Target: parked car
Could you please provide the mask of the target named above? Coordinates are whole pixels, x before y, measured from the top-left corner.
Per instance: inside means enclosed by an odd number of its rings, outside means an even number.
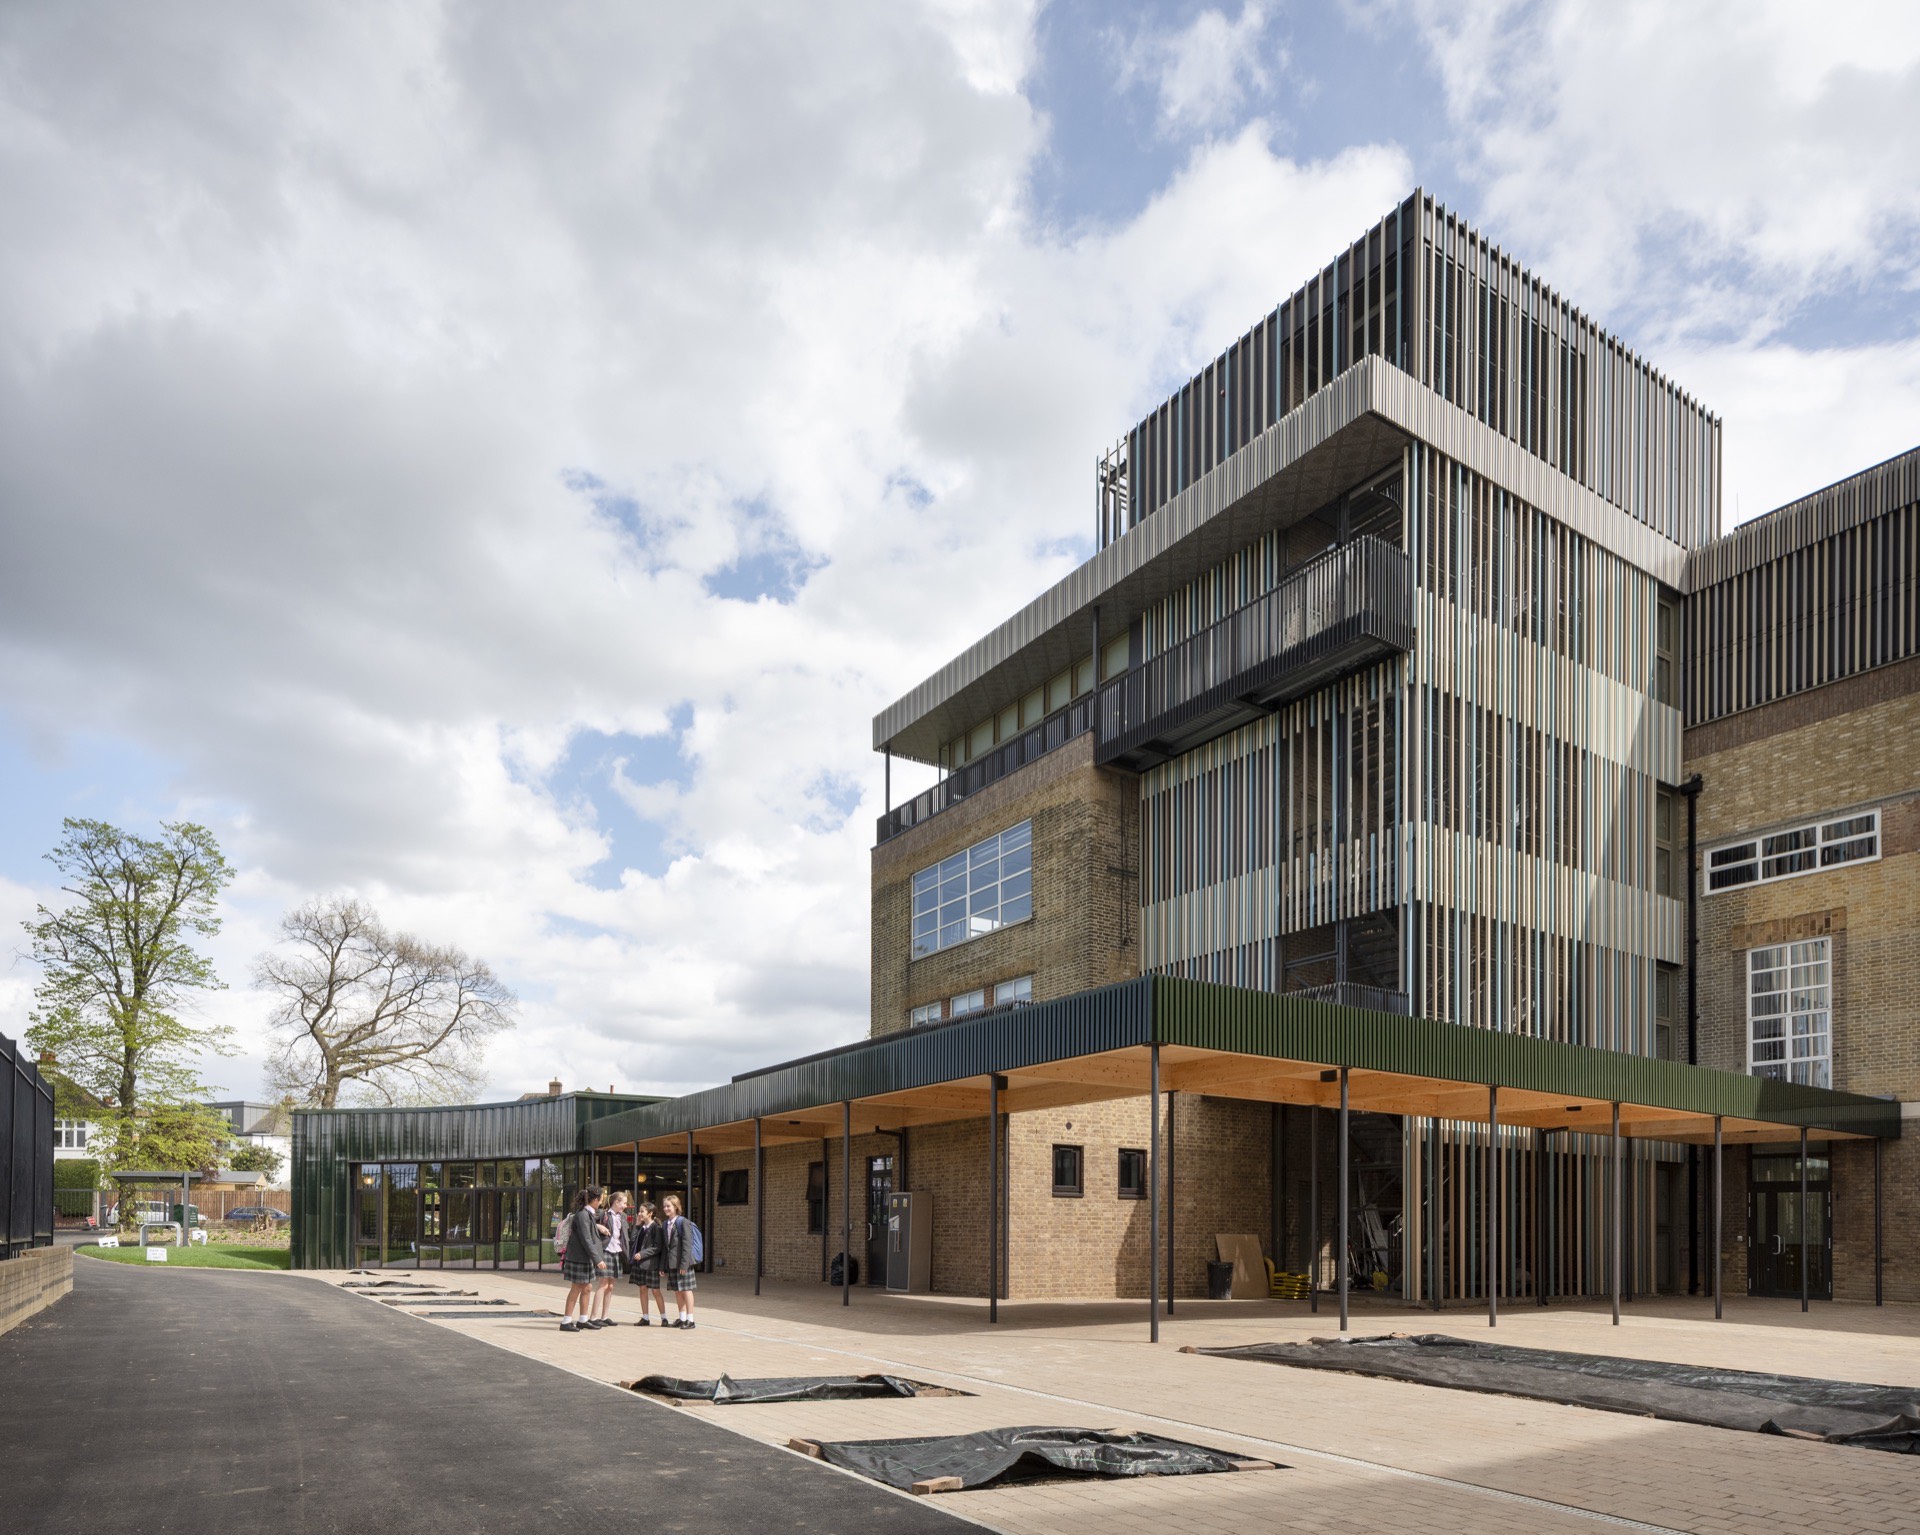
[[[275,1223],[290,1220],[288,1212],[276,1208],[259,1206],[233,1208],[227,1212],[226,1219],[230,1221],[248,1222],[271,1218]]]
[[[160,1224],[172,1221],[175,1205],[159,1200],[136,1200],[130,1210],[130,1224]],[[204,1215],[195,1203],[186,1206],[188,1224],[196,1225],[204,1223]],[[110,1226],[119,1224],[120,1208],[117,1204],[107,1210],[106,1224]]]

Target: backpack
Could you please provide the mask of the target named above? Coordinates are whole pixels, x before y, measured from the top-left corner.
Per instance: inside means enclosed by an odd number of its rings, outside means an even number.
[[[704,1262],[704,1245],[702,1235],[697,1225],[689,1220],[686,1223],[690,1233],[690,1249],[693,1262],[696,1266]]]
[[[556,1259],[564,1258],[568,1236],[573,1225],[573,1217],[569,1214],[562,1216],[556,1226],[553,1240]]]

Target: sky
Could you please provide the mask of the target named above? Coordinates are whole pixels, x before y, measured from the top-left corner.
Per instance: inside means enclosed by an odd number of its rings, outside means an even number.
[[[1729,525],[1920,442],[1920,9],[1909,4],[1397,0],[1199,5],[961,0],[667,5],[11,3],[0,16],[0,795],[0,1033],[24,1031],[36,978],[18,923],[60,896],[44,858],[67,816],[209,825],[236,867],[202,1018],[233,1028],[238,1051],[205,1067],[228,1094],[259,1093],[269,1001],[247,979],[286,910],[317,895],[355,894],[400,927],[483,956],[518,992],[521,1022],[490,1050],[488,1097],[565,1085],[677,1093],[866,1032],[868,855],[884,796],[871,716],[1091,552],[1093,463],[1143,412],[1418,185],[1461,213],[1722,416]],[[896,765],[896,801],[932,776]]]

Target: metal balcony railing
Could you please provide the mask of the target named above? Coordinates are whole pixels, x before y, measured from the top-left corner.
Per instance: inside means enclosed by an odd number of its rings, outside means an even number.
[[[938,784],[878,817],[876,840],[879,844],[924,821],[1091,729],[1093,700],[1090,695],[1071,704],[949,775]]]
[[[1300,989],[1288,994],[1316,1001],[1386,1013],[1409,1015],[1411,1011],[1409,995],[1405,992],[1354,982],[1334,982]]]
[[[1392,653],[1413,648],[1412,577],[1405,553],[1373,536],[1362,536],[1329,552],[1282,581],[1275,590],[1102,687],[1096,694],[1096,761],[1141,770],[1237,728],[1285,703]]]

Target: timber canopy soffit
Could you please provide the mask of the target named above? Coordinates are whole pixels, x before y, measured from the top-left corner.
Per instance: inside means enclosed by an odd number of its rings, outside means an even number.
[[[689,1131],[699,1153],[750,1149],[758,1129],[763,1146],[838,1137],[850,1103],[855,1134],[985,1116],[992,1077],[1002,1078],[999,1108],[1014,1112],[1141,1096],[1150,1090],[1151,1046],[1160,1046],[1160,1089],[1282,1104],[1338,1107],[1340,1068],[1348,1068],[1349,1104],[1357,1111],[1484,1121],[1491,1088],[1499,1088],[1499,1122],[1512,1127],[1607,1133],[1613,1103],[1621,1104],[1621,1133],[1639,1139],[1707,1143],[1719,1115],[1728,1142],[1781,1142],[1806,1129],[1812,1139],[1895,1138],[1901,1132],[1899,1103],[1622,1053],[1202,982],[1150,976],[1028,1007],[885,1035],[741,1076],[725,1085],[600,1119],[590,1127],[594,1146],[683,1152]]]

